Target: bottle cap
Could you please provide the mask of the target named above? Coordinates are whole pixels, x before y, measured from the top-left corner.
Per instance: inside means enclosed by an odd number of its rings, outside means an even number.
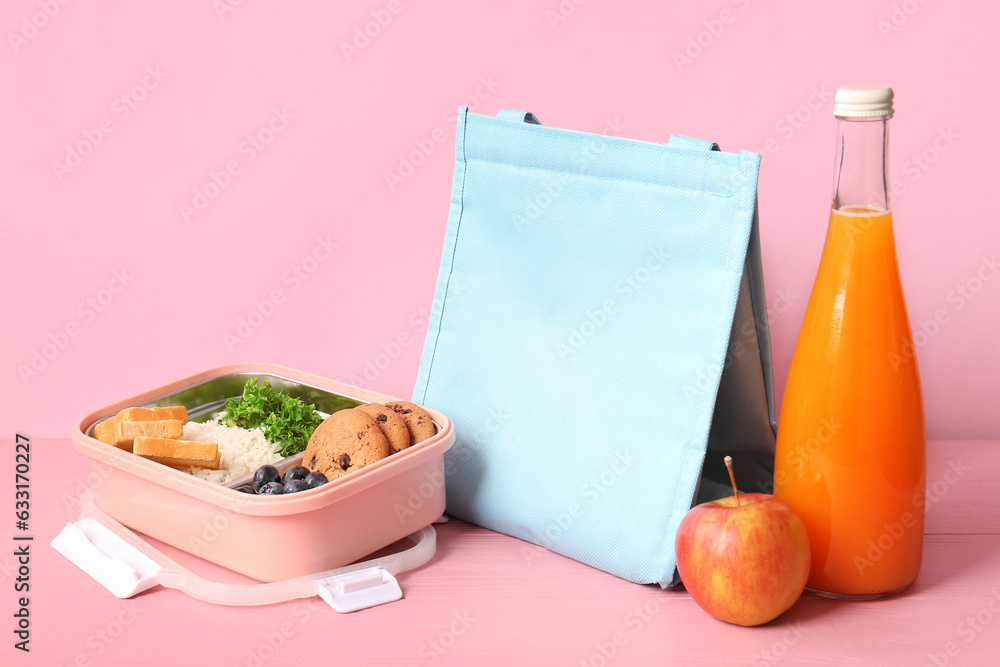
[[[852,87],[838,88],[835,98],[834,115],[840,117],[872,117],[891,116],[893,112],[893,90],[889,87]]]

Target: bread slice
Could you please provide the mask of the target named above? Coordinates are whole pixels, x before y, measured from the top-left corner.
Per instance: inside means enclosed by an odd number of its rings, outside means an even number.
[[[180,420],[172,419],[157,421],[122,421],[113,425],[101,439],[107,443],[128,451],[133,451],[133,443],[134,439],[141,436],[159,438],[180,438],[183,434],[183,425]]]
[[[169,406],[165,407],[132,407],[121,410],[117,414],[98,423],[94,428],[95,437],[107,443],[106,437],[115,424],[126,421],[140,422],[145,421],[179,420],[182,424],[187,423],[188,417],[186,408],[182,406]]]
[[[221,457],[216,443],[212,443],[155,437],[139,436],[134,439],[133,452],[137,455],[156,462],[176,467],[192,466],[213,469],[218,469]]]

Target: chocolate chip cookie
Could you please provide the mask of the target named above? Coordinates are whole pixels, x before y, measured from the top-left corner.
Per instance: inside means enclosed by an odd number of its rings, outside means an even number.
[[[423,408],[411,402],[405,401],[386,402],[385,406],[389,408],[404,419],[411,436],[411,444],[415,444],[431,437],[436,433],[436,428],[430,416]]]
[[[389,442],[390,446],[394,453],[406,448],[411,445],[411,438],[409,430],[403,417],[384,405],[371,403],[356,407],[373,418]]]
[[[346,409],[336,412],[324,420],[313,433],[304,452],[302,464],[311,471],[320,471],[331,481],[384,458],[392,452],[389,442],[373,418],[363,411],[356,409]]]

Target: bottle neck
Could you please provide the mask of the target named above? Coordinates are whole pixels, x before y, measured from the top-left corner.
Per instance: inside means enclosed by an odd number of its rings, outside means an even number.
[[[833,210],[856,210],[860,209],[889,210],[887,165],[889,116],[871,118],[855,118],[837,117],[838,123],[833,201]]]

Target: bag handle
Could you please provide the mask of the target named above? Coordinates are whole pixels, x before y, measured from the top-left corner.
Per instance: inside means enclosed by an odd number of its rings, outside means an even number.
[[[498,119],[516,122],[522,122],[532,124],[541,125],[541,123],[533,113],[527,111],[508,109],[498,111],[497,116]]]
[[[688,136],[675,134],[671,136],[668,144],[670,147],[690,150],[709,151],[720,151],[718,144],[709,141]]]
[[[684,135],[675,134],[671,135],[668,145],[674,148],[679,148],[688,150],[711,151],[720,151],[719,147],[717,143]],[[505,109],[498,112],[496,117],[501,120],[541,125],[541,123],[533,113],[521,110]]]

